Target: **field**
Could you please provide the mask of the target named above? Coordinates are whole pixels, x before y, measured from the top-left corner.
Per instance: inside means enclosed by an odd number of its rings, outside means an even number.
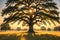
[[[22,31],[0,31],[0,40],[60,40],[60,32],[58,31],[39,31],[36,33],[29,33]]]

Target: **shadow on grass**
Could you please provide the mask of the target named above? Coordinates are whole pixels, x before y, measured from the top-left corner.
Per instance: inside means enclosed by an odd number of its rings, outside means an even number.
[[[46,34],[42,35],[44,34],[38,35],[36,35],[32,33],[27,34],[29,35],[23,35],[22,38],[20,34],[19,36],[12,34],[14,35],[0,35],[0,40],[24,40],[25,37],[25,40],[60,40],[60,37],[52,35]]]
[[[32,36],[30,33],[29,35],[25,37],[28,38],[25,40],[60,40],[60,37],[52,35],[46,34],[36,35]]]
[[[0,35],[0,40],[20,40],[18,39],[20,38],[15,35]]]

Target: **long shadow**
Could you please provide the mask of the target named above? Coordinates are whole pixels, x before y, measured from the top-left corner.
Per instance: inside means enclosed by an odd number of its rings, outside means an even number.
[[[0,35],[0,40],[20,40],[18,39],[20,38],[15,35],[9,35],[5,34],[7,35]]]
[[[60,40],[60,37],[52,35],[46,34],[36,35],[33,33],[29,33],[26,37],[25,35],[26,39],[27,40]]]
[[[25,37],[25,40],[60,40],[60,37],[52,35],[46,34],[37,35],[34,33],[29,33],[26,35],[22,35],[24,36],[19,35],[19,36],[12,34],[14,35],[0,35],[0,40],[23,40]]]

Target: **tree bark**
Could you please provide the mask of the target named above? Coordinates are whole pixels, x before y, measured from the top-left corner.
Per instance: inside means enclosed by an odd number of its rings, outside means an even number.
[[[33,19],[31,15],[29,21],[30,21],[29,24],[29,28],[28,32],[30,33],[34,33],[33,27],[34,23],[33,25]]]
[[[33,26],[31,25],[30,24],[28,32],[30,33],[34,33]]]

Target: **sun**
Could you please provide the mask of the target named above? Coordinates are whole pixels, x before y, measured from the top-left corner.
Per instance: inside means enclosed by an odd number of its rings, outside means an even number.
[[[28,13],[31,15],[35,14],[33,13],[36,12],[36,9],[32,8],[29,8]]]

